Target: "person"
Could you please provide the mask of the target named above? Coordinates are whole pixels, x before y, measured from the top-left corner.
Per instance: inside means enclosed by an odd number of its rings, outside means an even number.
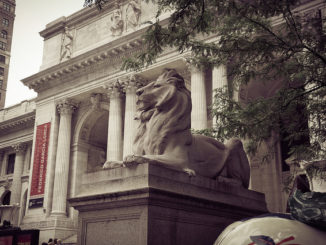
[[[62,241],[59,239],[58,238],[57,243],[58,245],[62,245]]]
[[[51,237],[48,242],[48,245],[54,245],[53,239]]]
[[[57,238],[54,238],[54,244],[57,244]]]
[[[41,245],[48,245],[48,243],[44,242],[43,241]]]

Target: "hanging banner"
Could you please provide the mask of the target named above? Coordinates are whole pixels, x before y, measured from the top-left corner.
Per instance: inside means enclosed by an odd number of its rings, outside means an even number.
[[[29,207],[37,207],[42,206],[43,202],[44,191],[46,176],[47,161],[48,155],[48,149],[50,132],[50,128],[51,122],[40,125],[38,125],[36,131],[35,147],[34,154],[33,168],[32,177],[31,189],[30,194],[30,199]],[[36,203],[39,205],[32,205]],[[37,202],[34,200],[37,199]]]

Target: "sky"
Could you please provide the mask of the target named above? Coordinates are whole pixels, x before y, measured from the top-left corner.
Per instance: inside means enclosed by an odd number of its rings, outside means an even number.
[[[84,0],[16,0],[16,14],[14,26],[11,53],[8,82],[5,107],[9,107],[22,101],[37,97],[37,93],[22,84],[21,80],[38,72],[41,65],[43,52],[43,39],[39,34],[39,32],[45,29],[46,24],[62,16],[67,16],[83,8]]]

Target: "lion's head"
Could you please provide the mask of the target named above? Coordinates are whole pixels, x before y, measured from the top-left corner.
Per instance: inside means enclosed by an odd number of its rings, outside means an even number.
[[[165,148],[166,142],[171,134],[190,129],[191,99],[190,93],[185,86],[184,79],[173,69],[165,69],[161,75],[156,80],[137,90],[138,99],[137,102],[137,110],[140,122],[135,140],[135,154],[162,154]]]

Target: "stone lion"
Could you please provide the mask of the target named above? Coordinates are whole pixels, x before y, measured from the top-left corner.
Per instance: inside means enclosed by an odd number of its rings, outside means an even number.
[[[173,69],[167,69],[159,76],[157,80],[137,90],[138,99],[137,102],[137,114],[136,119],[139,123],[133,146],[134,155],[128,156],[124,159],[124,165],[129,166],[135,164],[148,162],[162,165],[179,170],[184,171],[190,175],[199,175],[214,178],[221,176],[235,180],[240,184],[247,188],[249,184],[249,177],[250,173],[248,160],[240,140],[236,139],[231,140],[225,145],[212,138],[201,135],[192,135],[190,130],[191,124],[191,111],[192,107],[190,91],[185,86],[184,79]]]

